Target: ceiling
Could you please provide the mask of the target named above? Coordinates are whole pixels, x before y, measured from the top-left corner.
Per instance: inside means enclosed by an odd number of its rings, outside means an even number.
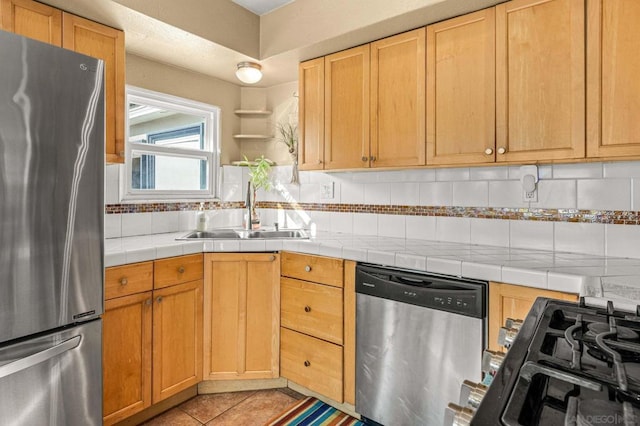
[[[270,12],[275,9],[292,2],[296,0],[231,0],[235,3],[239,5],[260,16]]]
[[[406,0],[398,1],[376,0],[216,0],[94,0],[39,0],[58,8],[124,30],[127,53],[197,72],[235,84],[242,85],[234,76],[237,62],[250,61],[261,63],[264,76],[256,87],[268,87],[297,80],[298,62],[334,52],[475,10],[494,5],[505,0]]]

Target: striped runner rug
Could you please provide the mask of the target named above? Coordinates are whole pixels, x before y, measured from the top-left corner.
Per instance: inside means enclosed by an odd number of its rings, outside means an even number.
[[[359,426],[364,426],[364,423],[352,417],[313,397],[307,397],[274,418],[267,423],[267,426]]]

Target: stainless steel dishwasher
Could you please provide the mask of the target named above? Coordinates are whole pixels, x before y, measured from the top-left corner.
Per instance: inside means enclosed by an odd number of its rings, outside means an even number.
[[[486,313],[487,282],[359,264],[356,271],[356,410],[367,424],[393,426],[442,426],[448,402],[458,400],[461,384],[466,379],[481,381],[481,357],[487,340]]]

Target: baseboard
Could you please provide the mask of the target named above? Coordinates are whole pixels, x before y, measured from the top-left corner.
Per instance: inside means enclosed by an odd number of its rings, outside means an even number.
[[[146,409],[127,418],[116,424],[116,426],[135,426],[140,424],[196,396],[197,396],[197,386],[195,385],[151,406]]]
[[[297,392],[305,395],[314,397],[339,410],[344,412],[349,415],[358,419],[361,418],[360,414],[356,413],[355,406],[347,403],[340,403],[324,396],[294,382],[288,381],[287,387]]]
[[[287,387],[287,379],[283,378],[277,378],[275,379],[262,379],[240,380],[229,380],[203,381],[198,384],[198,394],[206,394],[243,391],[282,388]]]

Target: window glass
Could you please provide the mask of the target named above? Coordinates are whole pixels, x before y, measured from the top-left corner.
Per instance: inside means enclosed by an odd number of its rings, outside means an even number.
[[[217,198],[219,164],[219,109],[213,106],[127,86],[128,108],[128,136],[126,151],[127,189],[124,199],[176,199]]]

